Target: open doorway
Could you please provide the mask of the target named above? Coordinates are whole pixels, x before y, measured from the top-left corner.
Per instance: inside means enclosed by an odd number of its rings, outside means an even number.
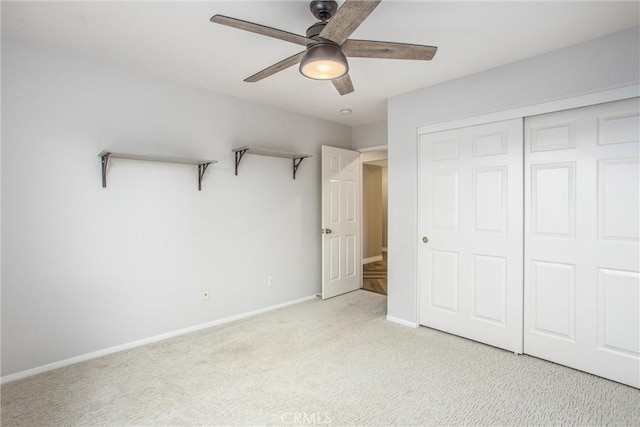
[[[387,291],[387,215],[388,211],[387,186],[388,167],[387,160],[387,153],[386,149],[365,152],[361,153],[362,169],[362,214],[363,222],[362,265],[363,271],[362,278],[362,289],[386,295]]]

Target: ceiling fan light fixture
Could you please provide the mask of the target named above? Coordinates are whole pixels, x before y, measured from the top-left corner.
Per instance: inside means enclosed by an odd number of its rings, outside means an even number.
[[[332,80],[343,76],[347,73],[349,69],[346,57],[342,52],[339,46],[333,43],[326,43],[320,42],[309,47],[301,59],[299,69],[301,74],[308,78],[318,80]]]

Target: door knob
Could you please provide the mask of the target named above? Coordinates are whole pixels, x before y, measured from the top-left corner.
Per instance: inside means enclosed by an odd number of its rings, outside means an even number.
[[[326,230],[325,228],[325,234],[331,234],[332,232],[332,230],[327,228]]]
[[[424,236],[422,239],[423,243],[428,243],[429,240],[428,237]]]

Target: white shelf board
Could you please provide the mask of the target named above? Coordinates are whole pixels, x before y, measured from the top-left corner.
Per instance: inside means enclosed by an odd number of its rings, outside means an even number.
[[[110,159],[118,158],[119,159],[123,159],[169,163],[174,163],[195,165],[208,164],[214,164],[219,162],[212,160],[174,156],[153,155],[118,152],[113,152],[105,150],[97,155],[101,158],[108,154]]]
[[[312,155],[308,154],[298,153],[283,151],[276,150],[265,148],[253,146],[241,146],[243,147],[234,148],[232,152],[241,152],[245,151],[245,154],[259,155],[263,156],[274,157],[286,158],[291,159],[298,159],[312,157]]]

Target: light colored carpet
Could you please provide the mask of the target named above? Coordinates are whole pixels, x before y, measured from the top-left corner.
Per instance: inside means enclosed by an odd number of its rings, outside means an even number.
[[[640,421],[640,390],[534,358],[515,354],[426,328],[412,329],[385,321],[386,296],[360,290],[328,301],[314,300],[258,316],[71,366],[2,386],[2,426],[83,425],[443,425],[638,425]]]

